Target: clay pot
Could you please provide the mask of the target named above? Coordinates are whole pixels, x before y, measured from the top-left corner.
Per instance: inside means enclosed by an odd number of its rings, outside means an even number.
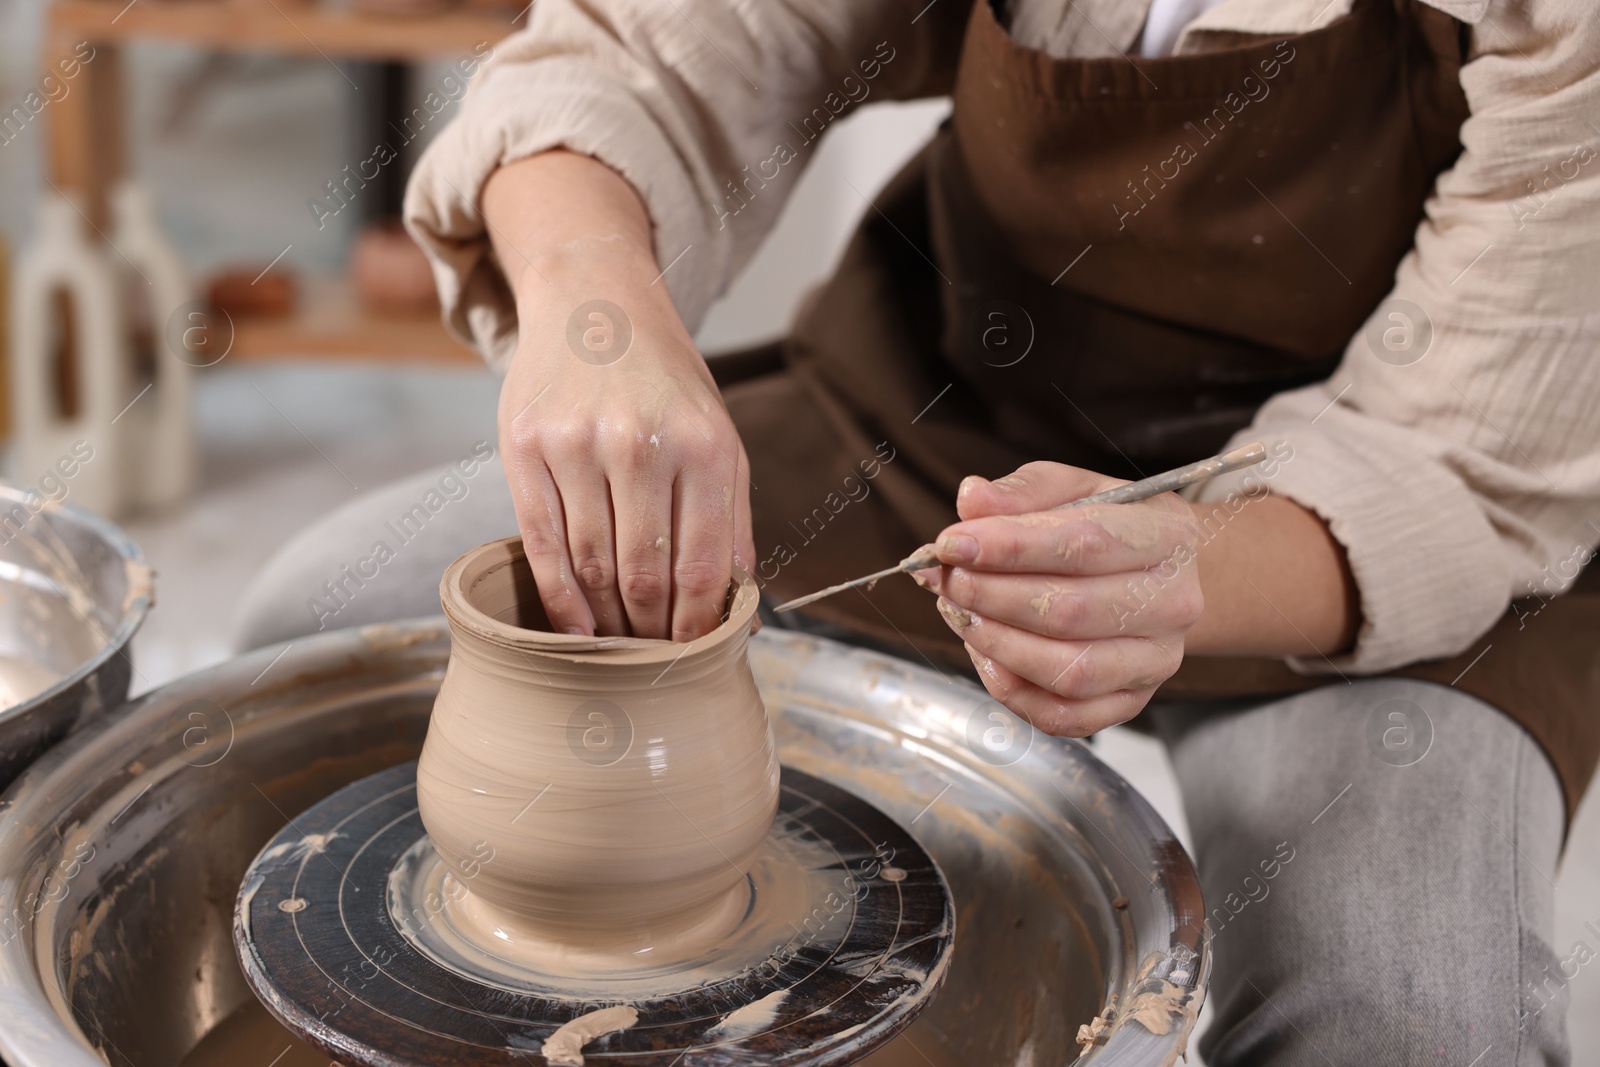
[[[519,538],[480,545],[454,562],[444,575],[440,595],[453,638],[450,659],[433,712],[417,775],[420,816],[440,856],[468,893],[455,915],[468,916],[492,943],[538,940],[616,959],[659,959],[736,924],[747,902],[745,875],[775,816],[779,779],[772,732],[745,653],[758,595],[749,575],[736,576],[726,619],[716,631],[688,644],[629,638],[596,638],[551,633]]]
[[[407,315],[429,315],[438,311],[438,301],[431,267],[425,255],[408,234],[398,219],[388,219],[363,229],[356,239],[351,255],[351,274],[357,294],[363,305],[373,311]]]
[[[282,266],[275,266],[263,272],[261,266],[226,269],[215,274],[207,286],[207,300],[216,308],[235,318],[278,318],[292,314],[296,301],[296,276],[292,269]]]

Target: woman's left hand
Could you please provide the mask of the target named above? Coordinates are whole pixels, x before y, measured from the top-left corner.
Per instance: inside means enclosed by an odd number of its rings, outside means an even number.
[[[1124,483],[1082,469],[1038,461],[994,482],[971,476],[960,487],[957,504],[962,521],[943,530],[935,544],[943,567],[920,572],[917,579],[940,595],[940,613],[963,641],[990,694],[1039,729],[1054,735],[1085,736],[1134,717],[1182,661],[1186,631],[1200,618],[1204,604],[1195,556],[1200,532],[1193,511],[1173,493],[1132,504],[1090,505],[1055,512],[1050,508]]]

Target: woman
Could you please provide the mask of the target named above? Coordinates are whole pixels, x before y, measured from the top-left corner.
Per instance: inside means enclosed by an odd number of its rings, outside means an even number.
[[[1041,730],[1080,737],[1141,714],[1168,742],[1195,834],[1216,956],[1208,1063],[1567,1063],[1562,958],[1550,945],[1552,880],[1565,826],[1600,752],[1592,657],[1600,610],[1571,586],[1600,536],[1597,242],[1600,26],[1578,0],[1197,0],[961,2],[538,0],[528,29],[507,41],[413,178],[407,219],[436,261],[448,321],[505,371],[498,435],[513,508],[551,619],[569,630],[689,639],[712,628],[735,563],[779,600],[885,566],[932,540],[944,566],[908,581],[819,603],[813,621],[942,665],[970,661],[992,695]],[[707,369],[690,329],[768,231],[816,136],[855,100],[951,93],[952,119],[877,200],[831,281],[813,295],[784,344]],[[1259,437],[1270,462],[1181,498],[1051,513],[1052,506]],[[485,495],[430,532],[439,560],[495,533],[505,506]],[[284,597],[313,596],[334,537],[325,529],[265,577]],[[426,609],[427,580],[361,610]],[[296,629],[259,605],[246,632],[259,641]],[[367,500],[337,520],[352,532],[377,513]],[[1256,874],[1287,853],[1266,896]]]

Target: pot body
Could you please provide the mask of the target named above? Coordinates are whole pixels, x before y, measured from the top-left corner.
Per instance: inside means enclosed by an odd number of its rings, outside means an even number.
[[[431,719],[418,770],[419,811],[437,852],[459,877],[464,910],[492,931],[626,954],[657,950],[722,909],[742,909],[745,875],[772,823],[777,804],[778,768],[771,728],[746,655],[757,592],[748,576],[735,585],[728,619],[716,631],[692,643],[571,637],[536,629],[542,615],[518,538],[475,548],[446,572],[441,594],[452,636],[451,656]]]

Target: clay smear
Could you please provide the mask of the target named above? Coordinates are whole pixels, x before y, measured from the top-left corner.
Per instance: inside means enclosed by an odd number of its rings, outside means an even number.
[[[551,634],[519,540],[512,538],[476,548],[451,565],[442,584],[442,600],[452,633],[452,652],[418,768],[418,807],[434,847],[466,891],[450,908],[456,929],[506,961],[548,974],[619,971],[701,958],[730,933],[748,898],[746,875],[774,819],[779,771],[769,724],[745,656],[757,595],[753,580],[742,574],[720,628],[691,643]]]
[[[1062,587],[1055,583],[1047,583],[1044,591],[1029,600],[1030,607],[1042,618],[1047,616],[1052,606],[1055,597],[1063,591]]]
[[[1100,509],[1093,517],[1094,523],[1126,547],[1135,550],[1144,550],[1157,544],[1161,541],[1162,525],[1160,518],[1149,508],[1114,505]]]
[[[585,1061],[582,1052],[583,1047],[596,1039],[633,1026],[638,1022],[638,1012],[630,1006],[614,1006],[593,1011],[568,1022],[556,1030],[543,1044],[541,1052],[548,1063],[562,1067],[582,1067]]]
[[[390,872],[386,904],[397,929],[428,958],[476,983],[553,999],[594,1002],[659,1000],[693,989],[729,982],[751,989],[750,975],[773,975],[801,952],[832,952],[854,923],[854,886],[836,851],[813,838],[797,820],[781,815],[751,864],[748,884],[731,896],[736,908],[714,912],[708,921],[716,926],[702,936],[681,937],[632,955],[549,939],[540,931],[484,913],[482,901],[466,892],[472,880],[448,870],[425,838],[419,841]],[[703,950],[694,958],[666,955],[668,950],[687,945]],[[728,1026],[748,1017],[736,1011],[722,1021]],[[765,1002],[774,1013],[781,1004],[768,997]]]
[[[777,1019],[779,1009],[790,994],[790,990],[777,990],[730,1013],[708,1032],[708,1036],[733,1038],[745,1036],[768,1029]]]
[[[970,627],[974,621],[974,616],[966,610],[942,597],[936,601],[936,608],[950,625],[958,630]]]
[[[1185,1055],[1188,1037],[1197,1018],[1199,1009],[1199,994],[1153,973],[1166,957],[1158,951],[1147,956],[1133,982],[1134,992],[1124,1010],[1118,1011],[1116,994],[1112,994],[1101,1012],[1087,1024],[1080,1026],[1075,1040],[1085,1053],[1125,1025],[1135,1024],[1155,1035],[1165,1035],[1177,1029],[1181,1036],[1159,1067],[1171,1067],[1178,1057]]]

